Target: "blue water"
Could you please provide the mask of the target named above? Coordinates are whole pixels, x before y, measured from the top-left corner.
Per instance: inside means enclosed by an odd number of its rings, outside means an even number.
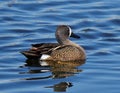
[[[0,0],[0,93],[52,93],[56,92],[77,93],[120,93],[120,59],[119,61],[120,55],[120,0]],[[61,24],[70,25],[74,32],[81,36],[81,39],[73,39],[71,40],[77,43],[85,48],[87,56],[87,60],[82,63],[50,63],[49,65],[43,66],[38,65],[35,60],[28,60],[19,52],[30,48],[30,45],[35,43],[50,42],[56,42],[54,34],[57,26]]]

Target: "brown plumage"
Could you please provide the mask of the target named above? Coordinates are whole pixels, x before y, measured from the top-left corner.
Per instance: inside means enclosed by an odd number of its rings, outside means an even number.
[[[59,43],[48,43],[34,44],[33,43],[32,48],[27,51],[20,52],[28,58],[31,59],[36,59],[40,58],[40,60],[46,60],[61,61],[69,61],[84,60],[86,57],[84,49],[80,46],[74,43],[68,39],[70,36],[75,38],[79,38],[80,37],[72,33],[71,29],[70,27],[65,25],[60,25],[62,26],[58,26],[57,30],[55,36],[56,34],[56,38],[58,42]],[[50,56],[46,59],[41,59],[41,56],[45,54]]]
[[[26,51],[22,51],[21,53],[29,59],[31,59],[40,58],[42,54],[48,54],[49,55],[51,53],[52,49],[57,47],[58,46],[60,45],[57,43],[41,43],[39,44],[32,44],[32,48]]]

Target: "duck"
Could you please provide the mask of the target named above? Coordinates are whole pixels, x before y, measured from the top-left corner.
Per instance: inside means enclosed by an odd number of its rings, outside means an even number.
[[[81,37],[76,34],[74,34],[70,26],[66,25],[59,25],[56,30],[55,35],[56,39],[58,43],[46,43],[32,44],[32,47],[28,50],[20,52],[26,57],[29,59],[38,59],[42,61],[73,61],[84,60],[86,59],[86,55],[85,51],[83,47],[73,42],[69,39],[71,37],[79,39]]]

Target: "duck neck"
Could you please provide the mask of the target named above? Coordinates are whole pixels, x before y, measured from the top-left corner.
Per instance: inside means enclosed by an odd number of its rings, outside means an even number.
[[[60,43],[58,44],[65,45],[70,45],[74,46],[79,47],[79,45],[73,42],[68,39],[62,39],[61,41],[61,38],[58,42]]]

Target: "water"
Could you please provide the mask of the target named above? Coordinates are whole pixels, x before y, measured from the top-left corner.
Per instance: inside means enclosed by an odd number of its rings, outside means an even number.
[[[120,0],[56,0],[50,0],[52,1],[46,0],[0,0],[0,60],[0,87],[1,93],[45,93],[61,92],[72,93],[76,92],[83,93],[120,93],[120,64],[119,60],[120,56],[120,22]],[[56,42],[54,34],[56,27],[61,24],[65,24],[70,25],[74,32],[81,36],[81,39],[75,40],[77,39],[72,39],[72,40],[85,48],[87,56],[87,61],[80,63],[48,63],[50,64],[45,66],[41,66],[34,60],[27,60],[24,56],[19,53],[21,51],[29,48],[31,44],[35,43],[48,42]]]

